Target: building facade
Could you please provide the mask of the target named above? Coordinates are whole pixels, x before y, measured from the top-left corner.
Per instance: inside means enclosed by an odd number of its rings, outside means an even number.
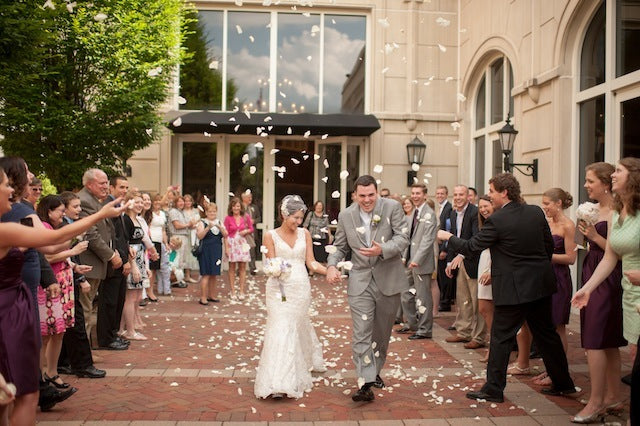
[[[282,195],[300,193],[308,203],[323,200],[331,217],[350,202],[349,186],[358,175],[370,172],[394,193],[407,194],[409,164],[405,146],[416,137],[426,144],[426,153],[416,177],[435,192],[435,185],[464,183],[486,193],[488,179],[503,168],[498,133],[509,114],[518,133],[511,161],[524,164],[539,159],[538,182],[515,171],[529,202],[537,203],[543,191],[558,185],[580,199],[584,166],[596,160],[614,162],[623,156],[640,156],[640,53],[640,1],[624,0],[368,0],[301,2],[197,1],[198,23],[189,46],[194,58],[182,68],[166,113],[169,128],[161,141],[139,152],[130,160],[133,184],[153,192],[180,183],[186,192],[206,194],[225,210],[229,195],[250,189],[263,212],[263,229],[276,225],[275,205]]]

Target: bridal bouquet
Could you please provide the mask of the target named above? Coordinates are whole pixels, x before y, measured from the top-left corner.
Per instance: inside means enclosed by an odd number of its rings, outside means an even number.
[[[585,222],[589,226],[593,225],[597,223],[599,218],[599,209],[597,204],[589,202],[586,202],[579,205],[576,211],[576,215],[577,219]]]
[[[280,289],[282,301],[285,302],[286,300],[286,294],[285,296],[283,281],[287,279],[290,276],[292,267],[290,263],[283,259],[278,257],[268,258],[266,259],[263,267],[263,271],[268,277],[272,277],[278,281]]]
[[[599,208],[597,204],[589,202],[586,202],[579,205],[576,211],[576,215],[578,222],[583,221],[587,227],[594,225],[598,222],[599,216]],[[575,233],[574,241],[580,249],[584,249],[585,239],[584,235],[579,232]]]

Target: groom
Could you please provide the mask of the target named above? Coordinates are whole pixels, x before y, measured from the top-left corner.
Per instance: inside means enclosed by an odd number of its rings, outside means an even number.
[[[359,390],[351,397],[355,401],[373,401],[374,395],[371,386],[381,388],[385,385],[379,375],[385,361],[391,331],[400,301],[400,294],[409,287],[401,257],[409,243],[408,229],[400,204],[392,199],[378,198],[376,181],[372,176],[362,175],[354,183],[355,203],[340,213],[334,244],[337,250],[328,257],[327,283],[337,283],[342,275],[335,265],[350,253],[353,266],[349,274],[348,297],[353,323],[353,358],[358,378]]]

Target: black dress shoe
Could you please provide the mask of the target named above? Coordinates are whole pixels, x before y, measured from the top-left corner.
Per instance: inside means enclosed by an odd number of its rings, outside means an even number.
[[[468,392],[466,395],[467,398],[477,400],[483,400],[492,402],[496,402],[500,403],[504,402],[504,397],[501,395],[493,395],[486,393],[483,391],[474,391],[472,392]]]
[[[411,328],[407,326],[404,326],[400,328],[395,330],[397,333],[402,334],[408,334],[413,332],[416,330],[411,330]]]
[[[456,329],[457,328],[453,325],[450,326],[446,329],[450,331],[455,331]]]
[[[105,370],[97,369],[95,366],[91,365],[83,369],[73,370],[73,374],[81,378],[85,377],[90,378],[103,378],[107,375]]]
[[[433,338],[430,336],[418,334],[417,333],[408,337],[409,340],[429,339]]]
[[[542,394],[553,396],[564,396],[572,394],[577,392],[577,390],[573,387],[565,389],[558,389],[553,386],[549,388],[543,388],[541,391]]]
[[[77,388],[73,387],[63,390],[58,390],[52,386],[48,386],[45,388],[40,390],[39,400],[38,404],[43,412],[51,410],[56,404],[64,401],[72,395],[77,392]]]
[[[398,319],[397,318],[394,322],[394,325],[398,325],[402,323],[402,321]]]
[[[117,341],[115,341],[106,346],[101,346],[96,349],[100,350],[127,350],[129,347],[129,345],[124,344]]]
[[[127,339],[120,337],[116,337],[114,341],[115,342],[124,345],[128,346],[130,345],[130,341]]]
[[[376,381],[374,382],[372,386],[380,389],[385,387],[385,384],[381,377],[378,374],[376,377]]]
[[[355,402],[369,402],[373,401],[375,397],[372,390],[370,389],[370,385],[366,384],[365,384],[352,396],[352,400]]]
[[[71,367],[67,365],[68,366],[58,366],[57,369],[58,374],[63,374],[68,375],[73,374],[72,371]]]
[[[210,304],[207,302],[203,302],[200,300],[199,299],[198,303],[204,306],[208,306]]]

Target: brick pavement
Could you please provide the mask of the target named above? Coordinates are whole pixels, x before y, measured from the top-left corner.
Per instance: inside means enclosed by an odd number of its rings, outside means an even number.
[[[105,379],[80,379],[70,376],[62,377],[80,390],[76,395],[47,413],[38,413],[38,422],[43,425],[64,424],[144,425],[235,424],[304,424],[318,426],[326,424],[367,425],[453,425],[476,424],[499,425],[569,425],[569,417],[580,410],[581,400],[588,398],[589,385],[586,359],[579,345],[579,320],[574,314],[569,329],[569,359],[573,377],[582,390],[576,398],[544,397],[528,377],[510,377],[503,404],[476,402],[466,399],[464,393],[483,384],[486,365],[479,361],[485,351],[465,350],[461,345],[444,342],[454,315],[449,312],[436,319],[433,340],[409,341],[406,335],[394,335],[383,374],[388,388],[376,391],[376,402],[364,405],[353,403],[350,396],[356,389],[350,346],[350,318],[344,285],[330,286],[317,278],[312,280],[314,326],[323,345],[328,371],[315,377],[315,388],[299,400],[257,400],[253,394],[253,382],[261,348],[262,328],[265,321],[264,276],[252,280],[248,299],[243,302],[232,302],[223,296],[222,303],[205,307],[197,304],[198,284],[190,285],[188,289],[174,289],[174,294],[142,309],[148,342],[131,342],[130,351],[97,351],[106,361],[97,365],[109,372]],[[608,421],[626,424],[626,419],[609,416]],[[630,362],[624,362],[623,372],[630,371]],[[622,360],[628,360],[628,352],[625,348]],[[541,369],[540,359],[533,364]],[[219,293],[226,296],[224,287]]]

